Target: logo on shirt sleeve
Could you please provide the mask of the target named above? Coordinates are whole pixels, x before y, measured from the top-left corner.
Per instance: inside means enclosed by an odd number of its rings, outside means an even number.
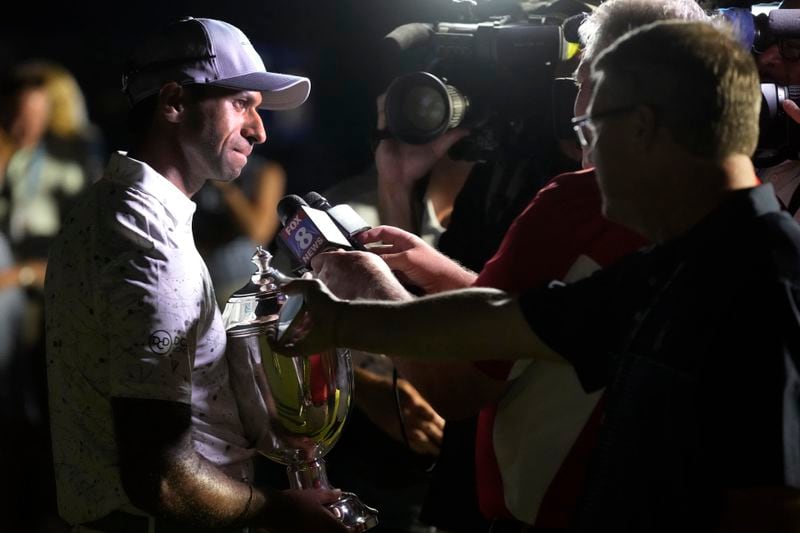
[[[149,344],[151,351],[157,354],[165,354],[169,352],[172,345],[172,338],[165,330],[157,330],[150,335]]]
[[[149,336],[149,345],[152,352],[161,355],[169,353],[172,350],[185,352],[187,348],[187,341],[185,335],[176,334],[173,336],[164,330],[156,330]]]

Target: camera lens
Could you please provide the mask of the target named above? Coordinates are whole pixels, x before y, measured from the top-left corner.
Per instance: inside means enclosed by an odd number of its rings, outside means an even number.
[[[401,107],[403,115],[405,116],[412,126],[420,130],[429,131],[438,129],[444,121],[446,116],[446,103],[441,94],[434,89],[423,86],[413,87],[404,95]]]
[[[397,139],[412,144],[426,144],[446,131],[459,125],[462,121],[469,107],[469,99],[455,88],[432,74],[424,72],[417,72],[396,79],[390,86],[387,92],[385,104],[385,111],[388,128]]]

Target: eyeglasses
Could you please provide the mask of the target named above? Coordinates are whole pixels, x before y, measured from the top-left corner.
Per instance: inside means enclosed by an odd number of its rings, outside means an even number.
[[[629,112],[635,109],[636,105],[632,105],[579,116],[572,119],[573,129],[576,133],[580,144],[582,148],[592,148],[596,134],[596,123],[600,120],[618,114]]]

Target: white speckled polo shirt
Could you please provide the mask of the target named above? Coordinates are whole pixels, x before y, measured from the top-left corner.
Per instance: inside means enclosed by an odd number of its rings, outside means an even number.
[[[252,450],[245,440],[234,396],[230,390],[228,364],[225,356],[226,338],[207,269],[194,244],[191,223],[196,204],[149,166],[120,154],[113,154],[103,178],[89,189],[51,249],[46,281],[47,363],[55,467],[60,515],[70,523],[90,522],[117,508],[133,510],[121,486],[110,401],[112,397],[173,401],[192,404],[193,442],[197,452],[237,480],[252,478]]]

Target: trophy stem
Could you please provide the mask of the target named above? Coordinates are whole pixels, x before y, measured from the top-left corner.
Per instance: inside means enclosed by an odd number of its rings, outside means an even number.
[[[291,464],[287,467],[287,472],[289,479],[290,487],[294,489],[331,489],[327,476],[325,468],[325,463],[323,459],[318,459],[307,463]]]
[[[342,523],[350,533],[362,533],[378,524],[378,512],[374,509],[363,504],[354,493],[343,492],[341,497],[335,502],[325,505]],[[287,468],[291,489],[331,489],[326,473],[324,460],[318,459],[307,463],[291,464]]]

